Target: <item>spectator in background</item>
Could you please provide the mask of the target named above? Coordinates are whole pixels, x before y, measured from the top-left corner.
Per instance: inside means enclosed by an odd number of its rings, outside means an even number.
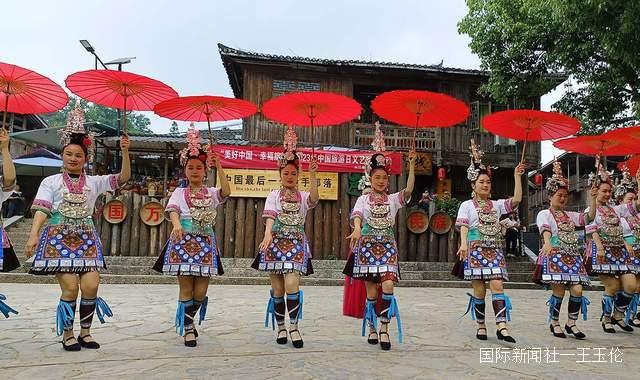
[[[24,200],[19,185],[16,185],[13,192],[7,200],[7,213],[6,217],[11,219],[11,217],[22,213],[22,207]]]
[[[508,215],[509,216],[500,222],[505,230],[506,248],[507,256],[514,256],[518,254],[518,246],[519,234],[520,222],[516,213],[514,211]]]

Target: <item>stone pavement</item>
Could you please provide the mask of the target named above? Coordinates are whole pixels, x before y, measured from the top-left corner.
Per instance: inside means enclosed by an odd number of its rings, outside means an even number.
[[[637,378],[640,371],[640,332],[608,334],[602,332],[598,320],[600,312],[599,292],[586,292],[592,302],[588,321],[578,323],[588,337],[586,341],[552,338],[547,325],[545,303],[549,293],[537,290],[508,290],[514,304],[512,334],[518,341],[515,347],[525,349],[519,358],[511,345],[498,342],[491,323],[488,342],[476,341],[474,323],[467,317],[459,319],[467,304],[466,289],[400,288],[396,291],[405,332],[405,344],[397,344],[395,321],[392,325],[393,351],[383,353],[378,346],[370,346],[360,334],[361,321],[341,315],[342,287],[304,287],[304,320],[301,326],[306,341],[303,349],[277,345],[272,331],[263,327],[268,290],[267,286],[210,286],[208,318],[200,328],[200,337],[196,348],[185,348],[173,327],[177,285],[104,285],[100,294],[110,305],[116,315],[103,326],[95,319],[93,335],[104,346],[98,350],[83,350],[78,353],[64,352],[54,333],[54,313],[59,291],[56,285],[30,284],[0,284],[0,293],[7,295],[9,303],[21,313],[8,319],[0,318],[0,379],[97,378],[128,379],[137,377],[182,379],[186,378],[263,379],[284,376],[291,379],[312,379],[469,378],[478,379],[502,377],[517,378]],[[611,347],[620,349],[622,363],[611,363]],[[545,355],[545,348],[557,350],[558,356]],[[480,362],[481,347],[486,355],[484,364]],[[512,362],[522,358],[530,360],[529,364]],[[537,353],[542,353],[539,364],[533,361]],[[598,358],[596,348],[606,348]],[[510,362],[505,362],[505,352],[510,354]],[[566,302],[561,315],[566,319]],[[487,314],[493,316],[488,302]],[[502,355],[496,360],[496,348]]]

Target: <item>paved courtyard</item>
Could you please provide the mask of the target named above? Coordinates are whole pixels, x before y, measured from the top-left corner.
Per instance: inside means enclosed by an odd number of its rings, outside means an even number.
[[[519,342],[514,346],[498,342],[491,324],[487,343],[476,340],[474,324],[468,317],[459,319],[467,305],[466,289],[404,288],[396,289],[405,333],[405,344],[398,344],[394,321],[392,352],[382,352],[378,346],[369,346],[360,334],[360,321],[341,315],[342,287],[304,287],[304,320],[301,326],[306,341],[303,349],[277,345],[272,331],[263,327],[268,288],[264,286],[211,286],[207,321],[201,326],[197,349],[185,348],[173,327],[177,286],[159,285],[104,285],[100,294],[111,306],[116,316],[102,326],[95,318],[93,335],[104,347],[73,353],[63,351],[53,329],[58,287],[53,285],[0,284],[0,293],[7,295],[10,304],[20,311],[20,315],[0,320],[0,375],[1,379],[90,378],[128,379],[143,376],[147,378],[226,378],[263,379],[284,376],[293,379],[310,379],[471,378],[475,379],[503,377],[516,378],[637,378],[640,371],[640,332],[609,334],[602,332],[598,320],[600,314],[599,293],[586,292],[592,302],[587,323],[580,321],[580,327],[588,336],[586,341],[552,338],[546,325],[547,292],[532,290],[509,290],[514,306],[512,332]],[[561,316],[567,316],[565,302]],[[493,315],[488,303],[487,314]]]

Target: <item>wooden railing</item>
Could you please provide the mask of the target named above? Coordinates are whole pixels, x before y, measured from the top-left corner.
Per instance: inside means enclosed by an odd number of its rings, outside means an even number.
[[[384,134],[385,143],[388,148],[406,150],[411,148],[414,131],[412,128],[403,127],[394,125],[382,124],[381,129]],[[370,149],[375,135],[375,125],[370,123],[365,123],[355,122],[352,124],[353,142],[354,147],[365,149]],[[437,151],[439,140],[439,135],[437,131],[433,129],[418,129],[416,132],[416,149],[422,151]]]

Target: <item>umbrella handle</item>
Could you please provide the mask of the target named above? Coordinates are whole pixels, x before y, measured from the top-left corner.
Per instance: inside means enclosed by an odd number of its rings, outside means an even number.
[[[522,150],[520,163],[524,164],[525,162],[525,160],[524,160],[527,144],[527,140],[525,140],[523,145],[523,149]]]
[[[8,92],[6,93],[5,94],[5,105],[3,114],[2,129],[7,130],[5,126],[6,124],[6,120],[8,108],[8,104],[9,96]]]

